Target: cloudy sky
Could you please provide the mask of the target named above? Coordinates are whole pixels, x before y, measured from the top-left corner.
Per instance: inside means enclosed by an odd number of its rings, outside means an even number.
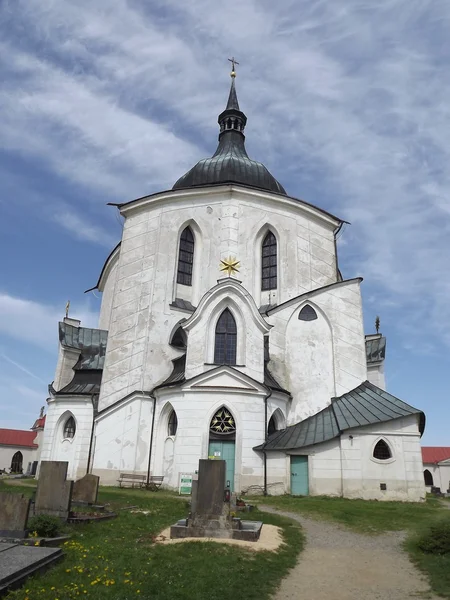
[[[427,413],[426,445],[450,445],[450,404],[447,377],[450,367],[450,72],[448,65],[450,6],[448,0],[282,0],[229,0],[225,4],[204,0],[127,0],[2,0],[0,7],[0,241],[3,256],[0,280],[0,427],[30,428],[46,398],[46,385],[53,380],[57,347],[57,324],[70,297],[72,315],[95,327],[100,298],[82,292],[95,284],[104,260],[121,235],[121,220],[108,202],[123,202],[169,187],[199,159],[211,155],[217,142],[217,114],[224,108],[229,86],[229,57],[235,55],[240,61],[237,84],[241,108],[248,114],[247,149],[252,157],[265,163],[292,196],[302,198],[351,222],[340,236],[340,266],[345,278],[363,275],[366,332],[372,332],[377,313],[388,341],[386,366],[388,390]]]

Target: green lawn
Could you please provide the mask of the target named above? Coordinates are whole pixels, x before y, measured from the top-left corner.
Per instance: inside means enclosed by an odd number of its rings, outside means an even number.
[[[432,590],[445,598],[450,598],[450,552],[444,555],[428,554],[421,551],[418,546],[419,537],[426,532],[430,525],[450,521],[450,511],[437,499],[428,496],[426,503],[378,502],[374,501],[350,500],[341,498],[273,496],[271,497],[251,497],[251,503],[269,505],[287,512],[296,513],[318,519],[330,520],[346,526],[356,531],[368,534],[380,534],[387,531],[407,530],[409,534],[405,547],[409,554],[411,559],[428,577]]]
[[[442,513],[442,506],[439,501],[429,497],[425,503],[382,502],[359,500],[351,500],[340,498],[314,497],[268,496],[266,497],[253,497],[249,499],[252,503],[270,505],[285,511],[297,513],[319,519],[332,520],[347,526],[352,529],[364,533],[380,533],[386,531],[405,530],[416,529],[419,525],[428,523]]]
[[[280,517],[253,512],[250,518],[281,526],[286,543],[276,552],[256,552],[223,544],[191,542],[169,546],[154,543],[153,538],[163,529],[188,514],[187,503],[171,493],[101,488],[98,501],[109,504],[118,514],[117,518],[109,521],[66,527],[74,536],[64,547],[66,555],[61,563],[44,574],[28,580],[20,590],[8,593],[7,599],[27,600],[43,599],[48,600],[80,598],[119,600],[142,598],[165,600],[189,599],[204,600],[218,600],[231,594],[240,600],[268,599],[288,570],[295,565],[303,540],[299,525]],[[12,486],[0,481],[0,489],[29,494],[33,492],[33,487]],[[150,515],[138,514],[120,508],[133,505],[151,511]]]

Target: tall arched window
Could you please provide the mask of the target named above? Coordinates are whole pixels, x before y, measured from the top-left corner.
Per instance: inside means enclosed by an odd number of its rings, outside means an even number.
[[[73,416],[69,417],[65,423],[64,428],[64,438],[73,438],[75,434],[76,429],[76,425]]]
[[[272,415],[269,421],[268,426],[268,437],[277,431],[277,425],[274,416]]]
[[[425,486],[432,486],[434,485],[432,473],[427,469],[424,472],[424,478]]]
[[[232,365],[236,364],[237,331],[236,322],[232,314],[227,307],[222,313],[217,322],[215,333],[215,343],[214,362],[218,364],[225,364]]]
[[[171,436],[175,436],[176,434],[178,423],[177,416],[175,410],[172,409],[172,410],[169,416],[168,423],[168,435]]]
[[[262,245],[262,271],[261,290],[271,290],[277,288],[277,244],[275,236],[270,230],[264,238]]]
[[[193,261],[194,255],[194,237],[191,229],[188,225],[182,232],[180,238],[177,277],[177,282],[184,285],[191,286],[192,282]]]
[[[23,457],[22,452],[18,451],[13,455],[10,469],[12,473],[22,473],[23,467]]]
[[[387,443],[383,440],[379,440],[375,446],[374,449],[373,453],[373,457],[379,460],[387,460],[391,458],[392,456],[391,451]]]

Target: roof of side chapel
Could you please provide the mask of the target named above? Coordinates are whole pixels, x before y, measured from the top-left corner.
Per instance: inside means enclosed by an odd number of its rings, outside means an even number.
[[[321,411],[292,426],[272,434],[265,443],[253,448],[257,450],[292,450],[328,441],[337,437],[344,431],[373,424],[387,422],[405,416],[417,414],[419,418],[419,428],[422,435],[425,425],[425,414],[366,380],[356,388],[345,394],[331,400],[331,404]]]

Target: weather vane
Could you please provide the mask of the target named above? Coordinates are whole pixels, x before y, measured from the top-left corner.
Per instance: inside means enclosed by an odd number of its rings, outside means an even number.
[[[66,304],[65,311],[65,317],[68,318],[70,305],[70,300],[68,300]]]
[[[238,261],[235,257],[229,256],[229,257],[225,259],[221,259],[220,271],[227,272],[229,277],[230,277],[232,273],[239,272],[240,261]]]
[[[231,74],[230,74],[232,78],[236,77],[235,65],[239,65],[239,64],[234,57],[228,59],[232,64],[232,70]]]

